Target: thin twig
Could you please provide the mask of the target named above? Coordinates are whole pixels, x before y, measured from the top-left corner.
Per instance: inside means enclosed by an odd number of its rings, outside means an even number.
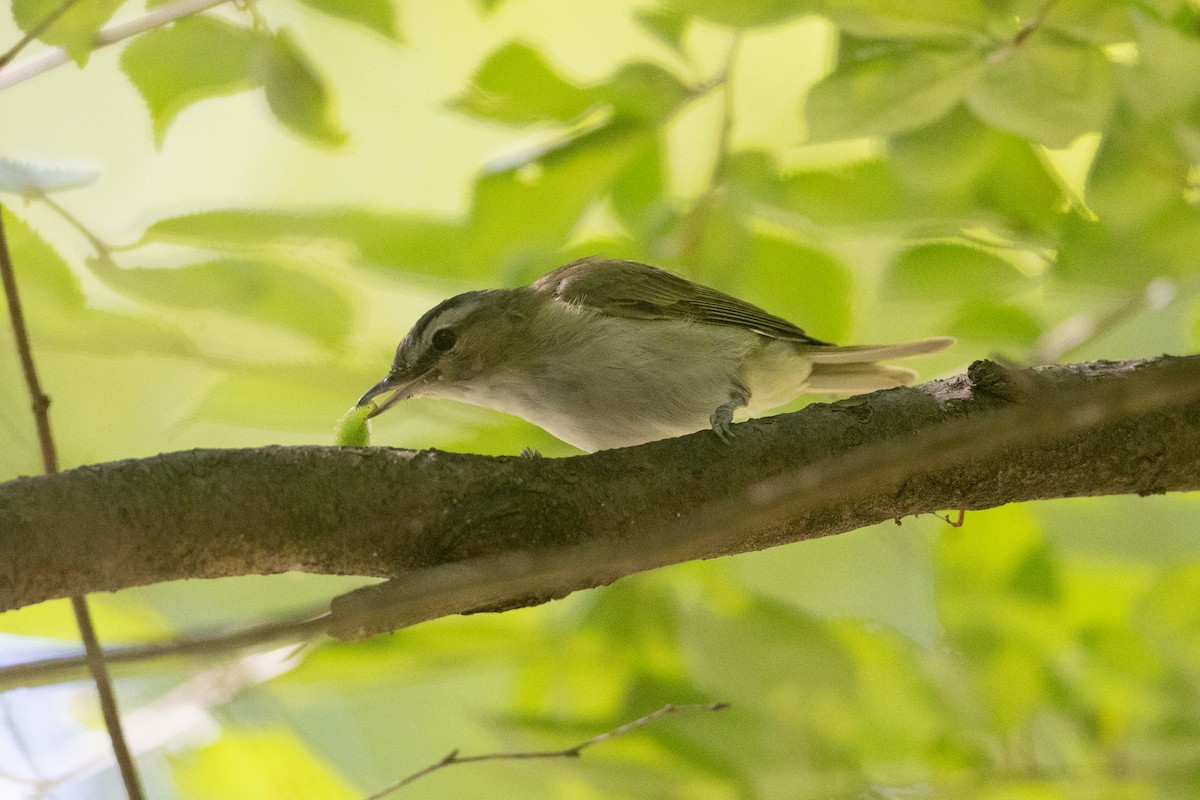
[[[1058,0],[1047,0],[1032,19],[1025,25],[1007,42],[989,56],[988,63],[995,63],[1002,61],[1010,56],[1035,32],[1042,26]]]
[[[0,70],[8,64],[27,46],[33,41],[42,35],[45,31],[81,0],[66,0],[63,4],[51,12],[42,20],[25,33],[23,37],[6,52],[0,56]]]
[[[31,401],[45,473],[54,475],[58,470],[58,460],[48,414],[50,399],[42,390],[35,366],[30,342],[16,282],[15,272],[3,225],[3,210],[0,206],[0,273],[9,310],[14,337]],[[129,800],[141,800],[144,796],[139,776],[126,742],[112,684],[85,596],[73,596],[71,600],[90,671],[96,687],[103,716]]]
[[[369,796],[366,800],[378,800],[434,772],[449,766],[487,761],[568,758],[579,758],[585,749],[624,734],[670,714],[704,711],[716,712],[729,707],[727,703],[719,702],[708,704],[677,705],[668,704],[654,711],[611,730],[599,734],[569,748],[547,751],[526,751],[493,753],[474,756],[460,757],[456,748],[440,760],[413,773]]]
[[[245,650],[294,642],[308,643],[326,631],[330,618],[328,611],[311,610],[288,618],[229,631],[152,644],[113,648],[106,651],[105,658],[110,668],[172,658],[215,658]],[[86,655],[80,654],[50,658],[0,667],[0,691],[63,682],[76,679],[87,672]],[[327,602],[321,609],[328,609]]]
[[[102,48],[184,17],[206,10],[230,0],[178,0],[158,7],[135,19],[106,27],[99,32],[92,43],[93,50]],[[63,49],[55,49],[6,69],[0,69],[0,90],[6,89],[69,62],[71,57]]]

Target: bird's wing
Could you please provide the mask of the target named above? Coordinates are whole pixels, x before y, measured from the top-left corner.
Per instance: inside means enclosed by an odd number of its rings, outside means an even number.
[[[547,274],[532,284],[533,291],[551,295],[564,302],[585,306],[609,315],[642,319],[685,320],[744,328],[767,337],[816,345],[829,344],[809,336],[800,328],[749,303],[693,282],[666,270],[630,261],[587,258],[570,263]]]

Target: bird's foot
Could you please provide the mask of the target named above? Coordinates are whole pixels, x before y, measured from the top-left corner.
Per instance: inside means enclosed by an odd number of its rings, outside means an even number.
[[[710,424],[715,434],[727,445],[731,445],[735,436],[732,429],[733,417],[735,410],[748,404],[749,396],[749,391],[740,385],[734,385],[731,399],[716,408],[710,416]]]
[[[544,457],[538,451],[526,446],[520,453],[518,457],[533,459]]]

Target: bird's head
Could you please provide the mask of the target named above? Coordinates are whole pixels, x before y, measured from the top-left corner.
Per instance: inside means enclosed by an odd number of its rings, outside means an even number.
[[[369,416],[376,416],[402,400],[422,394],[460,395],[469,392],[472,384],[493,371],[504,369],[516,355],[514,348],[521,340],[520,323],[527,317],[524,308],[529,303],[528,290],[492,290],[469,292],[447,299],[424,314],[399,344],[392,366],[386,377],[366,392],[356,404],[360,407],[380,396],[391,393]]]

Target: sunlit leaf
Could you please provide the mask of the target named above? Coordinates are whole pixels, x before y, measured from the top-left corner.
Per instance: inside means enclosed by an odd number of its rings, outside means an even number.
[[[489,56],[476,72],[468,89],[451,104],[458,110],[483,119],[510,124],[522,125],[541,120],[569,122],[579,117],[598,101],[596,90],[584,88],[565,79],[548,65],[540,52],[525,43],[514,42],[503,47]]]
[[[313,142],[332,146],[341,145],[347,138],[347,134],[341,130],[334,118],[329,90],[324,79],[286,31],[278,31],[265,45],[261,54],[259,67],[268,103],[276,118],[292,131]]]
[[[1064,147],[1080,134],[1103,129],[1115,96],[1115,82],[1112,68],[1102,52],[1093,46],[1035,33],[1018,46],[1004,52],[1004,57],[991,62],[967,97],[969,108],[990,124],[1052,147]]]
[[[396,10],[392,0],[299,0],[304,4],[320,12],[361,25],[391,39],[400,38],[396,22]]]
[[[174,268],[126,268],[104,259],[93,259],[89,263],[98,277],[115,289],[150,303],[183,308],[219,310],[259,320],[305,334],[329,346],[336,345],[348,334],[351,324],[351,311],[345,297],[329,283],[306,274],[256,261],[241,259],[216,260]]]
[[[257,60],[266,43],[262,34],[208,15],[197,15],[179,20],[168,27],[154,29],[134,39],[123,51],[120,58],[121,66],[145,100],[150,111],[156,140],[160,146],[170,125],[181,111],[197,101],[251,89],[258,85]]]
[[[921,127],[940,119],[965,97],[983,68],[979,54],[971,49],[930,49],[902,50],[863,60],[845,61],[829,76],[812,88],[805,102],[804,113],[811,141],[820,141],[893,134]]]
[[[46,162],[36,164],[18,161],[5,157],[0,157],[0,192],[14,193],[26,198],[36,198],[43,194],[89,185],[99,178],[100,170],[96,165],[64,162],[60,163]]]
[[[256,730],[225,728],[217,741],[191,752],[170,756],[171,771],[178,788],[193,800],[222,800],[234,796],[287,798],[291,800],[333,800],[359,798],[362,793],[353,789],[334,769],[306,747],[291,730],[284,728],[267,728]]]
[[[140,642],[151,641],[172,635],[176,632],[157,611],[135,597],[125,594],[98,594],[89,598],[89,606],[97,630],[106,642]],[[79,626],[69,600],[62,598],[9,611],[0,616],[0,632],[14,635],[58,639],[75,642],[79,640]]]
[[[64,48],[74,61],[83,67],[91,53],[94,38],[100,29],[126,0],[84,0],[76,3],[36,37],[47,44]],[[26,33],[33,31],[63,7],[65,0],[12,0],[12,15],[19,28]]]

